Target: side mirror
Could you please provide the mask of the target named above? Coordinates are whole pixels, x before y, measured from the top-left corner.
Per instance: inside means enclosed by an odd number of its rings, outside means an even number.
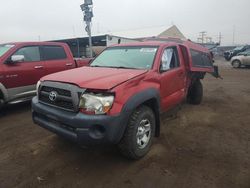
[[[11,60],[10,58],[11,61],[9,62],[14,63],[23,62],[25,58],[24,55],[15,55],[11,56]]]

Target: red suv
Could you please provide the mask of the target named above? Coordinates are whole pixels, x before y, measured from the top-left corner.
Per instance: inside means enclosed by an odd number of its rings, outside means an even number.
[[[38,86],[38,96],[32,99],[33,118],[34,122],[42,127],[79,144],[91,145],[96,144],[117,144],[121,152],[126,156],[133,159],[138,159],[142,157],[149,151],[153,137],[158,137],[160,134],[160,114],[170,110],[186,100],[190,103],[195,104],[201,103],[203,90],[202,85],[200,80],[204,78],[206,72],[213,73],[214,69],[210,52],[205,48],[189,41],[173,40],[167,39],[163,41],[151,41],[113,46],[108,48],[95,59],[89,67],[84,67],[79,69],[53,74],[42,78]]]
[[[45,42],[22,42],[18,43],[0,44],[0,108],[7,103],[15,103],[21,100],[25,100],[30,99],[36,94],[36,85],[40,78],[46,75],[57,72],[67,70],[86,65],[88,65],[90,59],[80,60],[74,60],[72,54],[68,45],[63,43]]]

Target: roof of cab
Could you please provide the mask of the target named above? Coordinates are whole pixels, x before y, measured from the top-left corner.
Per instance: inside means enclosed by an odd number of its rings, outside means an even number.
[[[177,38],[159,38],[154,37],[146,39],[144,41],[140,42],[133,42],[131,43],[117,44],[110,47],[123,46],[160,46],[168,44],[172,45],[176,45],[177,44],[186,46],[188,48],[195,50],[201,51],[207,53],[209,53],[209,50],[206,48],[200,45],[195,43],[190,40],[184,40]]]
[[[20,45],[24,46],[22,45],[65,45],[65,43],[55,42],[9,42],[11,43],[6,43],[4,44],[18,45],[18,46]]]

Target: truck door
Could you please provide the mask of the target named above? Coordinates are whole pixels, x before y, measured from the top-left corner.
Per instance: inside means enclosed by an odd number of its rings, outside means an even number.
[[[27,46],[19,48],[14,54],[11,55],[23,55],[24,57],[24,61],[22,62],[11,63],[11,56],[6,60],[10,63],[6,63],[4,64],[5,76],[5,81],[4,85],[5,85],[7,89],[12,89],[14,93],[13,94],[13,95],[18,94],[16,93],[21,94],[25,92],[30,92],[31,90],[35,90],[37,81],[43,76],[45,75],[44,67],[44,63],[41,60],[40,51],[39,46]]]
[[[75,63],[72,56],[70,59],[71,56],[68,56],[65,50],[62,46],[50,45],[52,46],[47,45],[49,46],[42,46],[42,57],[45,63],[45,69],[47,74],[51,74],[53,73],[71,69],[74,68],[75,68]]]
[[[183,59],[179,57],[179,50],[177,46],[171,46],[173,47],[168,47],[164,50],[162,54],[160,70],[161,81],[161,91],[162,107],[164,111],[169,109],[173,107],[182,101],[185,94],[185,76],[186,78],[185,72],[185,68],[183,63]]]

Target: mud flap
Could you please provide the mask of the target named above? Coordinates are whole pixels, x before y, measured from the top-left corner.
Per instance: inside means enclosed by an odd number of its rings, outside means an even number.
[[[224,79],[220,76],[219,71],[219,69],[217,65],[214,65],[213,68],[214,68],[214,72],[210,73],[210,74],[216,78]]]

